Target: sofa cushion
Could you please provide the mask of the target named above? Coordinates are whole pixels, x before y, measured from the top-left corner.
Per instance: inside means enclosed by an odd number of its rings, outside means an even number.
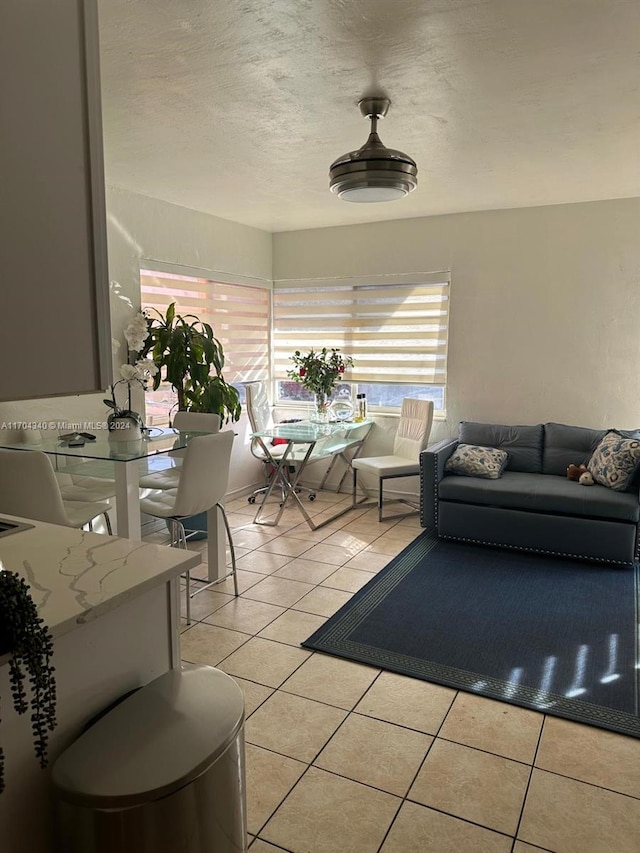
[[[540,473],[542,469],[542,459],[543,425],[507,425],[467,422],[462,421],[459,426],[459,441],[462,443],[502,449],[509,454],[506,471]]]
[[[609,431],[598,445],[588,463],[587,468],[592,475],[595,482],[616,491],[625,491],[640,466],[640,439],[626,437],[614,431]]]
[[[606,430],[597,430],[557,423],[546,423],[544,427],[544,437],[542,473],[560,476],[566,476],[566,469],[572,463],[578,465],[584,464],[586,465],[597,445],[606,434]]]
[[[505,451],[494,448],[474,445],[459,444],[455,451],[447,460],[444,467],[445,473],[452,473],[464,476],[472,476],[489,479],[496,479],[500,477],[507,463],[508,455]]]
[[[439,484],[439,499],[444,500],[538,512],[557,513],[630,522],[637,522],[640,517],[640,505],[637,496],[627,492],[619,492],[597,485],[588,487],[559,476],[506,471],[498,480],[484,480],[454,475],[444,477]]]

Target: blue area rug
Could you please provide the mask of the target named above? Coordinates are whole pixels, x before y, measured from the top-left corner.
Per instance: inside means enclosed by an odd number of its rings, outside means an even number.
[[[306,641],[302,646],[561,717],[640,737],[638,667],[639,567],[623,568],[440,541],[425,531]]]

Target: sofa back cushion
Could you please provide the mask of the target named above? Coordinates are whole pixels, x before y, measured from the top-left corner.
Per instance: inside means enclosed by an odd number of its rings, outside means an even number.
[[[543,425],[507,425],[467,422],[462,421],[459,427],[459,439],[461,443],[502,449],[508,453],[508,459],[506,470],[528,473],[541,473],[542,467]]]
[[[567,467],[572,463],[578,465],[587,464],[595,448],[606,434],[607,430],[598,430],[556,423],[546,423],[544,427],[544,439],[542,473],[565,476]]]

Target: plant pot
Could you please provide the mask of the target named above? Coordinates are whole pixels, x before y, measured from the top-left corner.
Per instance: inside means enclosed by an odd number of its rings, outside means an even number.
[[[110,441],[117,442],[130,442],[142,439],[142,421],[140,415],[133,413],[121,416],[112,414],[108,416],[108,437]]]
[[[193,516],[183,519],[185,530],[190,540],[199,540],[206,539],[208,535],[207,516],[207,511]],[[167,520],[167,528],[171,534],[171,523]],[[196,531],[190,535],[190,531]]]

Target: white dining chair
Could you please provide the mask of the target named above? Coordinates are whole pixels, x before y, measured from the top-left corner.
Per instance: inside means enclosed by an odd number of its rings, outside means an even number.
[[[63,500],[71,502],[92,502],[108,500],[116,495],[115,480],[108,478],[102,478],[74,473],[70,474],[63,471],[56,471],[55,474]]]
[[[49,523],[76,528],[91,526],[94,519],[99,516],[104,516],[107,532],[111,534],[111,527],[108,511],[112,508],[108,502],[83,501],[64,501],[49,457],[41,451],[33,450],[28,451],[0,449],[0,512]]]
[[[156,489],[140,500],[141,511],[151,516],[168,520],[172,527],[172,545],[187,547],[186,535],[183,520],[216,507],[222,516],[228,540],[231,558],[231,574],[233,578],[235,595],[238,595],[235,552],[230,527],[222,501],[227,491],[232,447],[235,435],[232,431],[226,430],[220,433],[193,437],[186,449],[176,489]],[[191,610],[190,571],[185,572],[186,581],[186,607],[187,623],[191,624]],[[228,575],[198,589],[194,595],[226,579]]]
[[[375,457],[358,457],[352,460],[353,476],[353,501],[355,505],[358,482],[357,475],[359,470],[378,478],[378,496],[377,503],[368,506],[378,506],[378,521],[400,518],[415,514],[418,510],[414,508],[409,512],[388,516],[383,519],[383,485],[386,480],[420,475],[419,458],[421,451],[427,447],[433,419],[433,401],[408,398],[404,398],[402,402],[401,414],[394,441],[393,454]],[[411,505],[409,501],[398,498],[398,502]],[[368,505],[360,503],[359,509]]]
[[[175,414],[172,427],[180,432],[189,432],[218,434],[222,420],[218,414],[180,411]],[[183,458],[187,448],[181,448],[168,454],[174,462],[174,467],[140,477],[139,484],[141,488],[156,489],[173,489],[177,487],[180,476]]]
[[[115,479],[107,477],[103,478],[81,473],[82,467],[91,465],[94,461],[89,462],[81,457],[73,460],[76,471],[70,472],[57,469],[57,461],[54,469],[56,478],[58,482],[63,501],[68,501],[89,503],[105,501],[115,496],[116,492]],[[21,440],[28,444],[33,444],[35,449],[43,441],[43,435],[41,429],[29,428],[22,428],[20,436]]]

